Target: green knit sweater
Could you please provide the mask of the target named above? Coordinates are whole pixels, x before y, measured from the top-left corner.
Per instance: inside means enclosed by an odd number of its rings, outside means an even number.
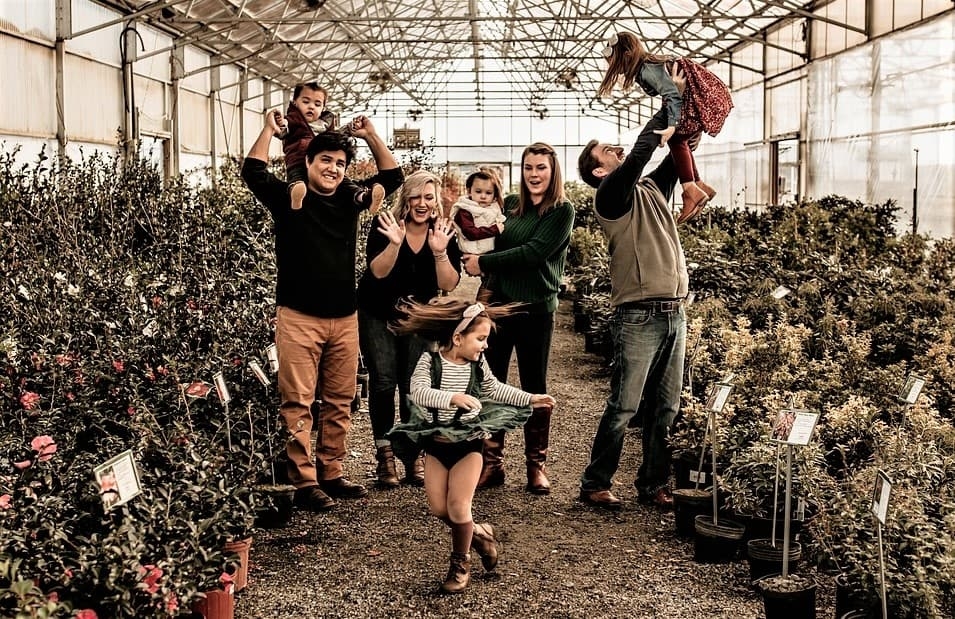
[[[495,293],[494,297],[509,302],[521,302],[530,304],[529,312],[554,312],[557,307],[557,295],[563,275],[575,213],[573,206],[569,201],[559,202],[542,216],[530,208],[520,217],[513,214],[519,202],[518,195],[508,195],[505,200],[505,210],[506,220],[502,234],[497,237],[494,252],[482,255],[479,259],[480,269],[491,276],[490,287]]]

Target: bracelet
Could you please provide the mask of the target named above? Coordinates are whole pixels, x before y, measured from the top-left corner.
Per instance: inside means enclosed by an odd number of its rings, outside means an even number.
[[[435,254],[434,257],[436,263],[443,262],[449,262],[449,258],[446,252],[439,254]]]

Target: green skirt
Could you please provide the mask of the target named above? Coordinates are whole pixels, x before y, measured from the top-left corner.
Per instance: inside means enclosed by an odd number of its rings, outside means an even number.
[[[455,421],[447,424],[436,424],[431,421],[431,412],[411,402],[411,418],[409,422],[396,424],[385,436],[391,440],[397,451],[403,451],[412,445],[416,446],[419,450],[429,443],[434,437],[440,437],[452,442],[459,442],[483,433],[492,434],[501,431],[509,431],[522,427],[533,413],[531,407],[521,407],[495,402],[482,402],[482,409],[478,417],[466,422]],[[397,445],[402,445],[404,449],[399,449]]]

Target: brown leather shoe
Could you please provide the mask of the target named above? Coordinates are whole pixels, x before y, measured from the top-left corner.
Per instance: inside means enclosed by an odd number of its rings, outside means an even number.
[[[329,496],[317,486],[309,486],[296,489],[294,495],[293,504],[297,507],[310,511],[317,512],[326,512],[331,510],[337,505],[336,501]]]
[[[580,500],[586,504],[608,510],[619,510],[622,505],[622,501],[612,494],[611,490],[586,491],[582,490],[580,493]]]
[[[654,493],[650,495],[640,494],[638,499],[641,504],[655,506],[665,510],[673,509],[673,505],[674,503],[672,494],[668,487],[662,487]]]
[[[716,194],[716,190],[707,184],[701,181],[696,181],[696,185],[706,194],[709,200],[712,200]]]
[[[364,486],[350,481],[343,477],[329,480],[322,480],[320,483],[321,489],[330,496],[334,498],[360,498],[365,496],[369,493]]]
[[[688,184],[686,189],[682,192],[683,207],[677,219],[677,223],[681,224],[689,221],[699,214],[703,207],[708,202],[709,198],[704,191],[694,184]]]

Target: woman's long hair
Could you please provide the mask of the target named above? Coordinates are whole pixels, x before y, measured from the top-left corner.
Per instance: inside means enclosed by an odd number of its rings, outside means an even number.
[[[639,38],[630,32],[620,32],[615,35],[617,40],[611,47],[612,53],[608,60],[609,65],[604,77],[597,91],[597,97],[604,97],[610,95],[614,86],[620,81],[620,87],[623,92],[629,92],[635,83],[641,67],[644,62],[663,63],[673,59],[669,56],[648,53]]]
[[[512,212],[516,216],[520,216],[529,208],[534,208],[541,216],[557,204],[565,199],[564,188],[560,166],[554,148],[544,142],[535,142],[524,149],[521,159],[521,175],[518,207]],[[523,166],[528,155],[547,155],[551,168],[551,179],[540,204],[535,206],[531,200],[530,192],[524,179]]]
[[[440,189],[441,189],[441,180],[434,174],[425,170],[418,170],[407,177],[402,186],[397,199],[391,211],[396,221],[405,221],[410,211],[410,196],[423,195],[427,184],[432,183],[436,201],[435,207],[432,211],[432,219],[442,216],[443,212]]]
[[[486,319],[491,322],[492,330],[495,326],[493,320],[519,312],[523,304],[515,303],[474,307],[477,304],[467,300],[447,297],[438,297],[427,303],[422,303],[409,299],[403,299],[398,302],[397,308],[404,316],[389,323],[389,330],[398,335],[415,334],[426,340],[436,342],[445,347],[450,346],[455,331],[465,317],[465,312],[471,308],[475,313],[470,322],[458,332],[464,335]]]

